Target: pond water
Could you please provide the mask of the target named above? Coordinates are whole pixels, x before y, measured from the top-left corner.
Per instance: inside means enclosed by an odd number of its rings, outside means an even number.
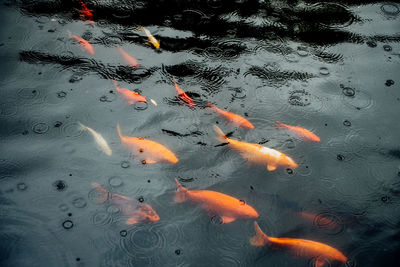
[[[0,168],[0,266],[347,266],[354,267],[399,266],[398,255],[400,244],[400,126],[398,119],[400,108],[400,2],[287,0],[281,1],[247,0],[160,1],[87,0],[83,1],[13,0],[1,1],[0,16],[0,123],[1,145]],[[334,247],[346,256],[346,261],[333,260],[325,255],[304,255],[308,250],[297,247],[253,246],[249,239],[255,235],[255,220],[265,234],[274,237],[312,240]],[[193,190],[210,190],[231,196],[244,205],[253,207],[260,216],[250,218],[234,217],[232,222],[223,216],[222,197],[215,194],[197,203],[173,201],[178,188],[175,179],[193,194]],[[255,163],[249,153],[216,138],[215,124],[231,139],[275,149],[292,158],[298,164],[296,168]],[[300,137],[294,130],[276,128],[276,121],[310,130],[320,138],[320,142],[312,142]],[[251,122],[253,130],[228,121],[209,104],[241,116]],[[136,144],[147,140],[155,141],[174,153],[176,160],[165,151],[157,150],[154,143]],[[118,88],[127,88],[146,97],[147,102],[137,102],[130,91],[124,93]],[[118,123],[123,136],[139,137],[144,139],[121,139],[117,131]]]

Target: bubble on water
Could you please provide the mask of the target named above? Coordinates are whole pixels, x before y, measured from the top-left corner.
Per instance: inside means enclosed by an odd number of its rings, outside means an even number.
[[[181,250],[180,249],[176,249],[175,252],[176,255],[180,255],[181,254]]]
[[[232,88],[228,89],[233,92],[231,94],[232,96],[233,97],[237,99],[244,99],[246,96],[246,90],[244,88],[238,87],[236,88]]]
[[[224,224],[223,223],[223,221],[221,217],[216,215],[214,216],[212,216],[210,220],[211,220],[211,223],[218,225]]]
[[[124,184],[123,183],[123,182],[121,178],[117,177],[113,177],[109,178],[109,184],[113,187],[118,187]]]
[[[120,232],[120,236],[125,237],[127,236],[128,232],[125,230],[121,230]]]
[[[343,123],[343,125],[348,127],[351,126],[351,122],[348,120],[344,120]]]
[[[346,96],[350,97],[354,97],[355,95],[355,90],[353,88],[349,87],[346,87],[342,88],[342,93]]]
[[[125,169],[130,167],[130,163],[127,161],[122,161],[120,165],[121,165],[121,167]]]
[[[329,69],[325,67],[321,67],[319,70],[319,72],[321,75],[325,75],[325,76],[330,74]]]
[[[389,45],[383,45],[383,49],[388,52],[392,51],[392,47]]]
[[[337,156],[337,160],[342,161],[346,158],[342,155],[340,154],[339,154]]]
[[[38,134],[42,134],[46,133],[49,129],[49,126],[45,123],[37,123],[32,126],[33,133],[34,132]]]
[[[53,185],[57,191],[64,191],[67,187],[67,185],[65,181],[61,180],[58,180],[54,182]]]
[[[27,189],[27,185],[24,183],[18,183],[17,185],[17,189],[20,191],[25,191]]]
[[[386,81],[385,84],[385,85],[389,87],[393,85],[394,85],[395,82],[392,80],[390,79]]]
[[[395,16],[399,14],[400,11],[398,6],[395,4],[385,4],[381,6],[381,10],[386,14],[391,16]]]
[[[73,199],[72,202],[73,205],[78,208],[82,208],[86,207],[87,204],[84,198],[80,197],[77,197]]]
[[[297,48],[297,54],[302,57],[304,57],[308,56],[309,52],[308,48],[304,46],[300,46],[298,47]]]
[[[0,106],[0,116],[7,117],[12,116],[16,114],[17,114],[18,109],[16,104],[13,102],[7,102],[5,103],[1,103]]]
[[[64,228],[64,229],[68,229],[67,230],[72,228],[73,226],[73,222],[71,220],[67,220],[63,222],[62,225]]]
[[[146,110],[148,107],[148,103],[146,102],[140,102],[142,101],[135,103],[134,105],[134,109],[139,111]]]
[[[293,169],[287,168],[286,171],[289,175],[293,174],[294,173]]]
[[[75,83],[81,81],[83,79],[81,75],[79,75],[75,74],[71,76],[69,80],[70,83]]]

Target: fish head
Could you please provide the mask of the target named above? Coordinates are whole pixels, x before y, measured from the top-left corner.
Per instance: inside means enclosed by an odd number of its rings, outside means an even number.
[[[286,157],[286,164],[289,168],[294,169],[298,167],[298,165],[294,160],[287,156]]]
[[[240,200],[240,205],[242,214],[244,214],[246,218],[258,218],[259,216],[258,212],[252,207],[251,206],[246,204],[243,200]]]

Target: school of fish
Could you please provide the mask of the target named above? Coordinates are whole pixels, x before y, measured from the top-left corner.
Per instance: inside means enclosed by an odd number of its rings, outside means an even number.
[[[260,218],[260,214],[245,201],[220,192],[209,190],[190,190],[181,185],[177,178],[174,178],[177,189],[174,196],[174,202],[188,202],[200,206],[209,217],[218,216],[223,224],[231,223],[239,219],[253,219]],[[347,258],[337,249],[329,245],[316,241],[292,238],[280,238],[267,236],[260,228],[258,224],[254,222],[256,235],[249,239],[252,246],[263,246],[291,252],[296,256],[314,260],[314,267],[322,267],[333,261],[343,263],[347,262]],[[250,143],[227,137],[219,127],[214,125],[217,140],[239,154],[249,164],[260,165],[266,167],[268,171],[274,171],[278,169],[294,169],[299,166],[292,158],[280,151],[254,143]],[[143,164],[153,164],[160,163],[177,164],[180,160],[169,148],[158,142],[143,138],[123,135],[119,124],[117,123],[116,128],[121,144],[135,159]],[[152,206],[126,196],[110,192],[98,184],[93,182],[94,187],[100,195],[98,199],[99,203],[109,202],[119,208],[123,216],[127,216],[125,224],[130,225],[147,222],[156,222],[161,219]],[[249,130],[256,130],[255,126],[248,120],[241,116],[230,111],[219,108],[214,104],[207,102],[207,110],[214,111],[227,122],[227,126]],[[289,125],[276,121],[275,128],[287,130],[301,140],[312,142],[319,142],[322,140],[316,134],[302,127]],[[134,91],[119,87],[117,81],[113,80],[114,87],[119,96],[131,106],[141,102],[147,103],[146,97]],[[112,150],[103,136],[90,127],[78,122],[80,129],[91,134],[98,148],[107,156],[112,156]],[[199,107],[195,102],[178,84],[174,76],[171,82],[172,83],[182,104],[192,109]],[[117,44],[115,48],[127,65],[135,69],[139,68],[138,61]],[[69,37],[78,42],[82,50],[91,55],[95,54],[94,47],[86,40],[69,32]],[[94,25],[94,15],[84,2],[80,0],[81,8],[79,12],[82,20]],[[160,50],[160,41],[154,37],[148,29],[142,26],[136,26],[135,29],[142,31],[147,37],[147,43],[156,49]],[[298,214],[304,218],[311,220],[317,216],[305,211]],[[157,107],[155,100],[150,99],[151,103]],[[326,224],[333,223],[328,219],[324,219]]]

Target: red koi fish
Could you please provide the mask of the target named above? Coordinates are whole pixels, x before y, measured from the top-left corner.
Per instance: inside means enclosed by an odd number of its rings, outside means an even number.
[[[118,45],[116,48],[123,57],[126,63],[133,67],[138,68],[139,68],[139,65],[136,59],[131,56],[121,48]]]
[[[126,223],[128,225],[136,224],[142,222],[155,222],[159,221],[160,217],[153,208],[149,205],[119,194],[111,193],[96,183],[92,183],[93,187],[97,189],[101,194],[99,201],[103,203],[108,200],[115,206],[119,207],[123,215],[128,216]]]
[[[119,124],[117,126],[117,130],[122,143],[131,151],[133,155],[139,159],[143,163],[150,164],[152,163],[165,162],[174,164],[178,162],[178,158],[176,157],[174,153],[169,150],[164,146],[154,141],[148,140],[143,138],[123,136],[121,132]]]
[[[89,23],[94,24],[93,17],[93,15],[90,9],[88,9],[84,3],[82,2],[84,1],[80,1],[82,8],[79,12],[81,13],[81,18],[84,19],[88,20]]]
[[[299,126],[293,126],[282,123],[278,121],[276,121],[276,123],[275,128],[280,129],[287,129],[293,132],[301,139],[306,141],[319,142],[320,142],[320,138],[316,135],[310,131]]]
[[[145,96],[143,96],[135,92],[125,88],[119,88],[117,83],[114,79],[113,82],[116,90],[128,103],[129,104],[135,104],[139,102],[147,102]]]
[[[69,32],[69,37],[72,38],[73,38],[78,41],[81,46],[82,50],[85,51],[90,54],[95,54],[95,52],[92,45],[86,40]]]
[[[336,261],[346,263],[348,258],[342,254],[339,250],[328,245],[314,241],[301,239],[287,238],[280,238],[270,237],[263,233],[256,221],[254,224],[256,233],[256,235],[250,239],[250,243],[254,246],[266,246],[268,245],[274,248],[283,249],[289,250],[289,251],[298,256],[310,258],[316,258],[315,263],[315,267],[320,267],[324,266],[326,260]]]
[[[229,122],[233,124],[236,127],[241,127],[247,129],[254,129],[254,128],[253,124],[244,118],[238,115],[231,112],[220,109],[214,105],[208,102],[209,103],[207,103],[209,107],[217,112]]]
[[[173,78],[175,87],[176,90],[180,99],[187,105],[191,108],[194,108],[195,106],[195,104],[193,100],[180,88],[176,82],[175,78]]]
[[[248,160],[249,163],[261,164],[266,166],[269,171],[273,171],[279,167],[296,169],[295,168],[299,166],[288,156],[276,150],[256,144],[244,142],[238,140],[232,139],[227,137],[218,126],[214,125],[214,129],[218,135],[217,139],[221,142],[228,142],[228,146],[239,153],[244,159]]]
[[[175,202],[183,202],[187,200],[195,204],[199,204],[202,208],[206,210],[209,216],[213,216],[217,215],[221,217],[223,223],[229,223],[241,218],[246,219],[251,219],[260,217],[255,209],[249,205],[246,204],[243,200],[239,200],[235,198],[218,192],[207,190],[189,190],[185,188],[175,179],[177,186],[177,191],[174,198]]]

